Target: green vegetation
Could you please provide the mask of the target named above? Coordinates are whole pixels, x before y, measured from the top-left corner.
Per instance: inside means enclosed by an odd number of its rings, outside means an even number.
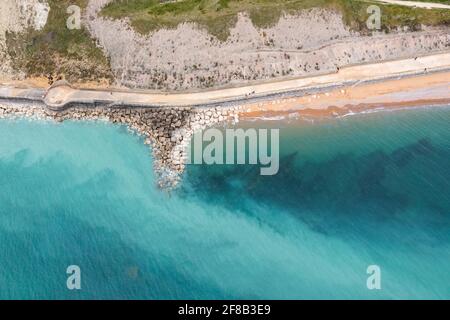
[[[351,0],[219,0],[180,0],[176,2],[162,3],[158,0],[115,0],[103,9],[102,14],[114,18],[120,18],[129,17],[132,25],[137,31],[143,34],[162,28],[174,28],[179,24],[185,22],[194,22],[206,29],[220,40],[225,40],[229,34],[230,27],[234,26],[239,12],[246,12],[256,27],[268,27],[275,24],[284,13],[295,13],[299,10],[315,7],[320,7],[338,10],[343,14],[345,22],[354,29],[360,31],[366,31],[366,21],[368,17],[366,10],[368,5],[376,2]],[[382,21],[383,27],[386,31],[399,26],[407,26],[416,30],[420,24],[434,25],[443,24],[450,24],[450,10],[431,10],[411,8],[402,6],[384,5],[377,3],[383,10]],[[440,2],[444,0],[435,0]]]
[[[382,5],[378,2],[370,1],[350,1],[342,0],[344,17],[345,22],[357,31],[366,31],[366,21],[368,17],[367,10],[368,5],[373,4],[380,6],[382,13],[382,29],[387,32],[395,28],[407,26],[410,30],[419,30],[421,25],[427,25],[431,26],[442,25],[450,25],[450,10],[434,9],[424,9],[394,5]]]
[[[143,34],[162,28],[174,28],[181,23],[186,22],[195,22],[204,27],[213,35],[222,40],[224,40],[228,37],[230,28],[236,24],[238,12],[247,12],[255,26],[260,27],[268,27],[276,23],[284,11],[295,11],[315,7],[333,6],[335,0],[280,0],[276,1],[270,0],[187,0],[162,4],[157,0],[116,0],[105,7],[102,12],[103,15],[115,18],[130,17],[132,26],[138,31]]]
[[[418,29],[421,24],[432,25],[450,25],[450,10],[430,10],[391,5],[381,5],[373,1],[343,0],[183,0],[161,4],[159,0],[115,0],[103,9],[102,14],[116,19],[128,17],[133,27],[139,32],[145,34],[160,28],[174,28],[182,22],[194,22],[203,27],[220,40],[226,40],[229,35],[230,28],[234,26],[239,12],[246,12],[255,26],[259,28],[269,27],[277,23],[284,13],[294,14],[302,9],[321,7],[342,12],[345,23],[355,30],[366,32],[367,8],[369,4],[376,3],[382,8],[382,28],[387,31],[400,26],[407,26],[413,30]],[[50,81],[60,78],[65,78],[72,82],[105,79],[110,82],[113,78],[108,60],[97,46],[86,29],[76,30],[69,30],[66,26],[68,15],[66,11],[70,5],[77,5],[84,9],[89,0],[48,0],[50,11],[47,23],[43,30],[37,31],[31,28],[24,32],[7,34],[7,47],[14,67],[30,76],[48,76]],[[449,0],[433,0],[436,2],[449,3]],[[305,26],[305,33],[309,29]]]
[[[450,0],[408,0],[410,1],[425,2],[429,2],[440,3],[450,5]],[[402,1],[407,1],[405,0],[399,0]]]
[[[66,22],[69,15],[66,11],[69,6],[74,4],[84,8],[87,4],[87,0],[49,0],[50,10],[46,26],[40,32],[30,28],[23,33],[7,33],[7,47],[15,68],[23,71],[29,76],[47,76],[50,80],[65,78],[72,82],[102,79],[111,80],[112,76],[108,61],[84,28],[80,30],[69,30],[66,26]]]

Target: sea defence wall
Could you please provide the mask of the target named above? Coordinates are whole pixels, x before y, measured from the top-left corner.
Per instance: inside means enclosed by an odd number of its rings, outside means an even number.
[[[150,146],[152,151],[154,168],[157,178],[157,183],[160,188],[169,191],[177,187],[184,171],[188,153],[188,148],[194,132],[222,123],[237,122],[240,108],[231,106],[194,108],[190,107],[164,107],[148,106],[144,107],[124,105],[120,104],[115,106],[99,101],[85,101],[78,103],[63,104],[60,108],[46,105],[45,100],[46,91],[38,89],[26,89],[0,88],[0,118],[34,118],[62,122],[66,120],[105,121],[124,125],[142,137],[145,143]]]

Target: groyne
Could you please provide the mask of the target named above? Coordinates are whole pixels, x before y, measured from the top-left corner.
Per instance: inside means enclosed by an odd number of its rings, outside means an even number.
[[[77,105],[61,110],[52,110],[41,102],[23,99],[7,100],[0,101],[0,118],[18,118],[23,117],[50,120],[61,122],[67,120],[90,120],[97,121],[101,120],[128,126],[131,130],[142,136],[146,144],[150,146],[154,157],[154,169],[157,176],[157,183],[160,188],[166,190],[171,190],[177,187],[183,174],[188,153],[187,150],[194,132],[215,125],[228,122],[237,122],[240,108],[231,106],[223,107],[207,107],[203,108],[183,107],[162,108],[160,107],[148,108],[123,106],[119,107],[113,107]]]

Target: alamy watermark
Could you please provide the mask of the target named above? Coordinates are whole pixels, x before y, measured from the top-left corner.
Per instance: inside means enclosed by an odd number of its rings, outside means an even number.
[[[66,272],[69,275],[66,282],[66,285],[69,290],[80,290],[81,288],[81,270],[79,266],[77,265],[71,265],[67,267]]]
[[[205,130],[194,133],[187,161],[188,164],[226,165],[242,165],[246,164],[253,165],[260,165],[260,175],[277,175],[279,168],[279,129],[256,129],[252,128],[248,129],[227,129],[221,130],[214,128],[210,128]]]
[[[366,285],[369,290],[381,290],[381,268],[377,265],[369,265],[366,271],[369,276],[366,281]]]
[[[369,30],[381,30],[381,15],[382,15],[380,6],[375,5],[371,5],[367,7],[366,12],[370,15],[366,21],[366,25]],[[76,5],[70,5],[66,11],[69,16],[66,21],[66,27],[70,30],[77,30],[81,29],[81,8]]]
[[[367,13],[370,15],[366,22],[366,25],[369,30],[380,30],[381,28],[381,9],[379,6],[375,5],[370,5],[367,9]]]
[[[66,27],[70,30],[77,30],[81,29],[81,9],[79,6],[75,5],[71,5],[67,8],[66,12],[70,15],[67,19],[66,22]]]
[[[372,290],[381,290],[381,268],[377,265],[369,265],[367,268],[366,273],[369,275],[366,281],[366,285],[367,289]],[[67,289],[72,290],[81,290],[81,268],[77,265],[71,265],[67,267],[66,272],[69,275],[66,282]]]

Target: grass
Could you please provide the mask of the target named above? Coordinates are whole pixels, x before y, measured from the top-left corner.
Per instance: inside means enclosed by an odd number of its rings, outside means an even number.
[[[439,3],[446,4],[450,5],[450,0],[408,0],[410,1],[425,2],[430,2]],[[402,1],[404,0],[400,0]]]
[[[29,76],[46,76],[53,79],[64,78],[72,82],[83,81],[93,81],[99,79],[106,79],[110,81],[112,77],[108,60],[90,37],[89,33],[83,28],[79,30],[69,30],[66,26],[66,21],[69,15],[66,11],[68,6],[74,4],[84,8],[87,4],[87,0],[48,0],[50,7],[49,17],[44,28],[39,31],[30,28],[22,33],[7,33],[7,44],[8,52],[16,69],[23,71]]]
[[[343,10],[345,22],[357,31],[366,31],[366,22],[368,15],[366,12],[367,7],[371,4],[377,4],[381,9],[381,26],[382,30],[388,32],[396,28],[403,27],[407,27],[411,30],[420,30],[421,25],[435,26],[440,25],[450,25],[450,10],[434,9],[423,9],[394,5],[382,5],[379,3],[371,1],[347,1],[343,0]]]
[[[368,17],[366,9],[371,2],[352,0],[223,0],[186,0],[170,3],[160,4],[159,0],[115,0],[105,7],[101,13],[105,16],[119,19],[126,17],[130,18],[131,23],[135,30],[144,34],[163,28],[174,28],[184,22],[195,22],[220,40],[226,40],[229,35],[230,28],[236,24],[238,12],[246,12],[256,27],[260,28],[274,26],[284,13],[295,13],[302,9],[317,7],[328,8],[338,10],[343,14],[345,22],[354,29],[360,31],[366,31],[366,21]],[[376,3],[382,8],[382,28],[387,31],[400,26],[407,26],[414,30],[422,24],[431,25],[450,24],[450,10],[428,10]],[[449,1],[434,0],[445,3]]]
[[[279,19],[283,11],[303,9],[321,6],[327,6],[334,0],[280,0],[276,1],[270,0],[186,0],[172,3],[160,4],[158,0],[130,0],[128,1],[116,0],[105,7],[102,12],[103,15],[118,19],[126,17],[130,17],[132,26],[139,32],[143,34],[162,28],[174,28],[184,22],[194,22],[201,26],[206,28],[210,33],[221,40],[225,40],[229,35],[230,28],[234,26],[237,20],[237,13],[244,11],[248,13],[255,26],[260,27],[268,27],[275,24]]]
[[[138,32],[145,34],[161,28],[174,28],[184,22],[195,22],[220,40],[226,40],[231,28],[236,24],[238,12],[246,12],[255,26],[259,28],[269,27],[277,23],[284,13],[295,13],[302,9],[317,7],[333,9],[341,12],[347,25],[357,31],[366,31],[366,21],[368,17],[366,9],[372,1],[342,0],[186,0],[172,3],[160,4],[158,0],[115,0],[103,9],[102,14],[116,19],[129,17],[132,25]],[[48,0],[50,11],[47,23],[43,30],[37,31],[31,28],[22,33],[7,33],[7,48],[15,68],[24,72],[29,76],[46,76],[52,79],[65,78],[71,82],[92,81],[103,79],[111,82],[113,77],[108,60],[97,46],[86,29],[70,30],[66,28],[67,6],[75,4],[85,9],[88,0]],[[421,24],[432,25],[450,25],[450,10],[424,10],[392,5],[381,5],[382,11],[382,28],[387,31],[400,26],[407,26],[414,30],[418,29]],[[433,0],[436,2],[449,3],[445,0]]]

